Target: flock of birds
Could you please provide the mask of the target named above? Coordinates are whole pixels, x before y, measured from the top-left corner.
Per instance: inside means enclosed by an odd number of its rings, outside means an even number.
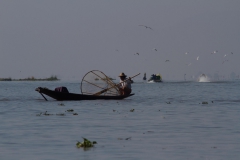
[[[222,64],[223,64],[228,61],[228,59],[224,59],[222,62]],[[219,51],[214,51],[210,54],[215,54]],[[230,54],[226,54],[222,57],[224,58]],[[196,59],[198,61],[200,57],[201,56],[197,56]],[[166,62],[170,62],[170,60],[168,59],[166,60],[164,61]],[[193,63],[187,63],[189,64],[185,64],[188,66],[189,66]],[[140,55],[138,52],[136,53],[133,54],[135,55]],[[155,51],[157,51],[157,49],[155,48],[152,49]],[[190,54],[187,52],[185,52],[185,55]],[[229,53],[233,55],[233,52]]]
[[[222,61],[222,65],[223,64],[229,60],[227,59],[225,59],[229,54],[233,55],[233,52],[232,52],[228,54],[224,54],[223,58],[224,58],[224,60]],[[141,27],[145,27],[147,29],[154,30],[150,27],[145,25],[138,25]],[[218,52],[218,50],[214,50],[214,51],[210,53],[212,54],[217,54]],[[200,58],[200,56],[197,56],[196,58],[197,62]],[[155,48],[151,49],[154,51],[159,51]],[[141,55],[137,52],[138,53],[134,53],[134,55],[139,55],[137,56]],[[170,60],[168,59],[166,59],[165,62],[170,62]],[[185,64],[188,66],[189,66],[193,63],[187,63],[189,64]],[[185,52],[185,55],[188,55],[189,53],[190,52]]]
[[[218,57],[223,57],[219,59],[219,64],[223,64],[222,65],[229,61],[229,55],[233,55],[235,53],[231,52],[227,53],[228,54],[221,55],[222,53],[217,50],[212,51],[214,52],[209,52],[210,55],[218,55]],[[199,55],[195,57],[193,57],[193,54],[189,52],[184,52],[186,53],[181,53],[187,57],[192,57],[190,61],[189,59],[189,63],[184,62],[186,63],[184,64],[188,67],[196,63],[193,61],[200,61],[201,59],[201,57],[204,58],[203,56],[200,56]],[[137,25],[140,27],[144,27],[145,29],[153,31],[153,28],[146,25]],[[135,56],[141,56],[143,59],[148,60],[145,58],[143,58],[139,52],[136,52],[132,54]],[[165,59],[164,61],[165,63],[169,63],[173,60],[169,59]],[[154,52],[158,52],[160,50],[156,48],[152,48],[153,53]],[[184,75],[184,79],[185,77],[187,75]],[[117,49],[116,51],[118,51]]]

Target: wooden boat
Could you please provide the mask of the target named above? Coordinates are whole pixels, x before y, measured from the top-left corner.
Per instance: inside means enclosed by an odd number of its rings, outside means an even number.
[[[79,94],[66,92],[61,92],[53,90],[52,90],[45,88],[39,87],[34,90],[38,92],[44,97],[44,98],[47,102],[47,100],[44,95],[46,95],[50,97],[59,101],[70,100],[97,100],[101,99],[108,100],[120,100],[134,95],[135,94],[124,95],[114,96],[94,95]]]

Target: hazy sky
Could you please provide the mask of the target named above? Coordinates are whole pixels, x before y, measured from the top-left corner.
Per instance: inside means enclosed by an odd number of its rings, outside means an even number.
[[[124,72],[129,76],[141,73],[140,79],[145,71],[148,76],[153,73],[161,73],[164,79],[182,79],[185,73],[188,77],[202,73],[211,74],[217,73],[221,75],[229,75],[232,71],[239,75],[240,61],[240,0],[234,0],[136,0],[87,0],[83,1],[77,0],[0,0],[0,77],[25,78],[31,76],[39,78],[44,78],[52,75],[56,75],[64,80],[80,80],[89,71],[95,69],[101,70],[108,75],[116,78],[120,72]],[[138,25],[145,25],[151,27],[153,30],[144,27]],[[210,54],[217,50],[218,52],[214,54]],[[153,48],[157,48],[156,52]]]

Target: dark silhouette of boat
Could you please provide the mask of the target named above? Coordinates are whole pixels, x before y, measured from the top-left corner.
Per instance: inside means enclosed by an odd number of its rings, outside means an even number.
[[[148,83],[162,82],[162,78],[160,74],[152,74],[149,80],[148,79]]]
[[[46,97],[43,95],[46,95],[50,97],[59,101],[70,100],[77,100],[75,101],[84,100],[97,100],[101,99],[108,100],[120,100],[134,95],[135,94],[123,95],[115,96],[93,95],[79,94],[73,93],[69,93],[66,87],[59,87],[54,90],[52,90],[45,88],[39,87],[34,90],[38,92],[43,96],[43,98],[47,101]]]
[[[146,77],[146,73],[144,73],[143,81],[144,80],[148,79]]]

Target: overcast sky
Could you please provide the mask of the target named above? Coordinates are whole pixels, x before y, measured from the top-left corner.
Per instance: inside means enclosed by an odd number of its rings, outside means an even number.
[[[240,60],[240,0],[201,0],[197,1],[189,0],[96,0],[0,0],[0,78],[12,77],[13,78],[25,78],[31,76],[38,78],[43,78],[55,75],[64,80],[81,80],[85,73],[91,70],[97,69],[112,77],[117,78],[120,72],[124,72],[129,76],[134,75],[140,72],[142,74],[137,78],[141,79],[145,71],[148,77],[153,73],[158,73],[162,74],[163,78],[171,80],[178,79],[183,80],[184,73],[188,77],[202,73],[209,74],[230,75],[233,71],[239,76]],[[148,28],[138,25],[144,25],[152,28]],[[214,50],[219,52],[211,54]]]

